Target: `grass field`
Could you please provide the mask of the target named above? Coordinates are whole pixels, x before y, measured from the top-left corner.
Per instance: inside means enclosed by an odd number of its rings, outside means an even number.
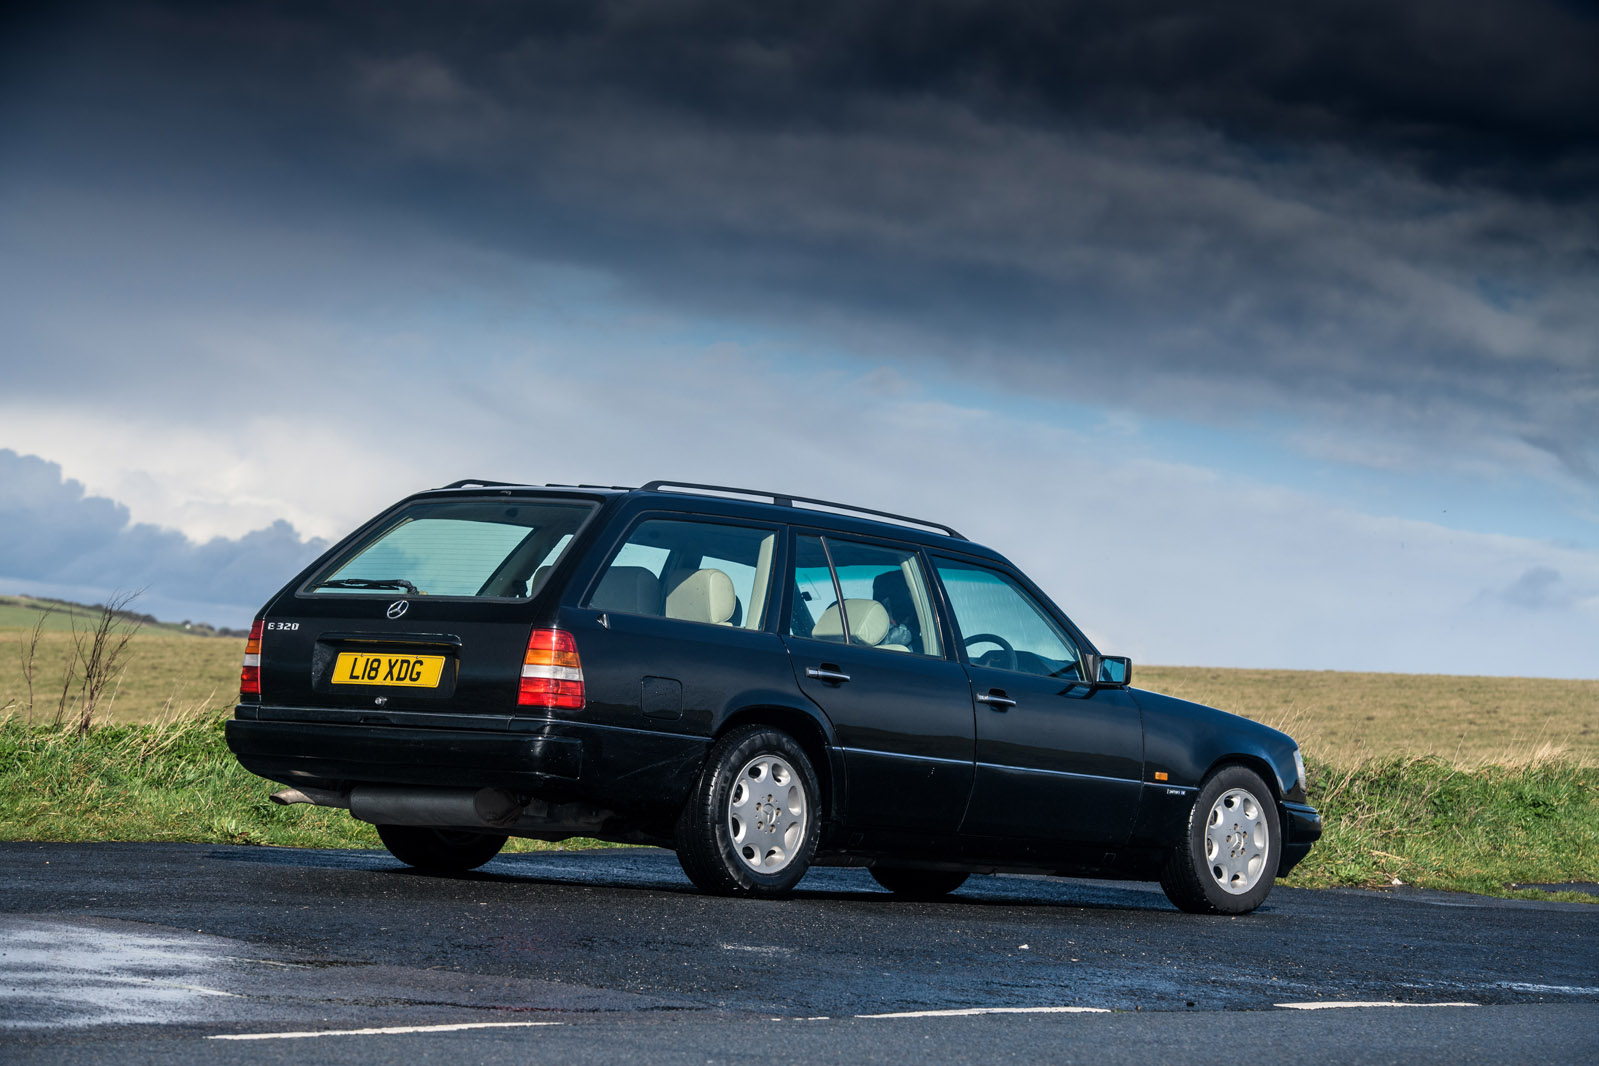
[[[237,692],[244,645],[243,639],[184,635],[169,632],[141,630],[132,637],[110,692],[107,720],[124,723],[149,722],[177,711],[193,711],[209,707],[232,706]],[[68,664],[74,660],[74,639],[71,631],[55,630],[41,633],[34,655],[32,709],[34,722],[50,720],[58,707]],[[31,629],[0,628],[0,707],[28,719],[29,694],[23,666],[32,637]]]
[[[1599,681],[1594,681],[1137,666],[1136,685],[1230,710],[1283,729],[1298,739],[1309,757],[1343,766],[1386,755],[1435,755],[1457,764],[1523,760],[1547,747],[1580,764],[1599,766]],[[202,637],[145,629],[132,638],[108,717],[118,723],[150,722],[175,710],[231,706],[237,687],[244,642],[236,638]],[[73,646],[69,631],[44,632],[36,656],[34,704],[36,721],[53,713]],[[0,704],[26,713],[27,693],[21,666],[31,631],[0,626]]]
[[[24,596],[0,595],[0,630],[15,628],[31,630],[41,619],[46,632],[69,632],[74,628],[82,629],[91,626],[98,620],[100,608],[76,603]],[[137,614],[135,596],[124,616],[140,619],[140,629],[147,633],[185,636],[207,634],[214,631],[207,625],[188,627],[181,623],[162,622]]]
[[[1139,667],[1136,684],[1249,715],[1299,738],[1311,768],[1311,800],[1323,811],[1327,833],[1290,882],[1309,886],[1410,884],[1512,895],[1509,883],[1599,882],[1599,682],[1344,673]],[[146,629],[133,637],[117,675],[108,714],[85,736],[50,726],[74,643],[68,630],[44,631],[35,654],[34,726],[28,724],[22,665],[32,630],[0,627],[0,707],[10,707],[0,731],[0,839],[77,840],[185,840],[313,846],[377,847],[374,831],[341,811],[273,806],[265,798],[275,787],[243,771],[225,750],[220,731],[234,701],[243,641]],[[546,847],[536,842],[512,841],[518,850]]]
[[[1599,766],[1599,681],[1311,671],[1253,670],[1135,666],[1135,685],[1233,711],[1289,732],[1311,757],[1343,766],[1390,755],[1436,755],[1450,763],[1521,762],[1539,752],[1562,753],[1581,765]]]

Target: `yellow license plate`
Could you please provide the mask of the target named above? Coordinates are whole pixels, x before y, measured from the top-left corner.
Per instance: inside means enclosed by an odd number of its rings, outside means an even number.
[[[440,655],[377,654],[345,652],[338,654],[331,681],[336,684],[346,684],[437,688],[447,657]]]

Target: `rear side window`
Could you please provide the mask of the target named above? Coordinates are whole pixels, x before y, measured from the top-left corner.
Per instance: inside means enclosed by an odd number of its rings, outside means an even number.
[[[313,594],[409,594],[458,597],[524,598],[536,591],[594,508],[590,503],[498,500],[494,501],[436,501],[413,504],[337,559],[303,591]]]
[[[825,538],[803,535],[797,537],[793,578],[794,598],[788,633],[818,640],[843,642],[848,633],[848,643],[891,651],[938,657],[942,654],[936,618],[918,554],[899,548]]]
[[[687,621],[755,629],[763,628],[776,536],[771,530],[692,520],[649,519],[639,524],[609,562],[585,605],[593,609],[667,617]]]

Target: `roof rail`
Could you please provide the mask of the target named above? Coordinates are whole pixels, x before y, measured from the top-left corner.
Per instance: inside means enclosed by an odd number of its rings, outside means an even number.
[[[456,481],[440,488],[445,489],[454,489],[472,486],[493,487],[503,487],[517,485],[515,483],[469,478]]]
[[[647,482],[640,487],[640,491],[660,491],[667,487],[679,489],[701,490],[767,498],[777,505],[791,507],[801,503],[870,515],[939,530],[955,539],[964,540],[968,539],[949,525],[876,509],[863,507],[832,501],[759,490],[753,490],[726,486],[661,480]]]
[[[531,487],[597,489],[628,491],[634,491],[633,486],[586,484],[548,483],[541,486],[523,482],[505,482],[471,478],[459,480],[439,488],[444,489],[454,489],[474,486],[489,487]]]
[[[542,487],[551,488],[605,489],[603,490],[635,491],[635,487],[631,486],[582,483],[577,484],[561,483],[547,483]]]

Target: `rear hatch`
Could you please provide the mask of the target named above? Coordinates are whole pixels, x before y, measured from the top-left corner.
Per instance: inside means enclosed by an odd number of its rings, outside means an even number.
[[[530,631],[553,595],[569,550],[598,505],[588,500],[498,497],[490,498],[420,498],[399,506],[342,546],[304,580],[280,594],[263,614],[260,654],[261,717],[382,724],[480,726],[504,725],[516,710],[518,686]]]

